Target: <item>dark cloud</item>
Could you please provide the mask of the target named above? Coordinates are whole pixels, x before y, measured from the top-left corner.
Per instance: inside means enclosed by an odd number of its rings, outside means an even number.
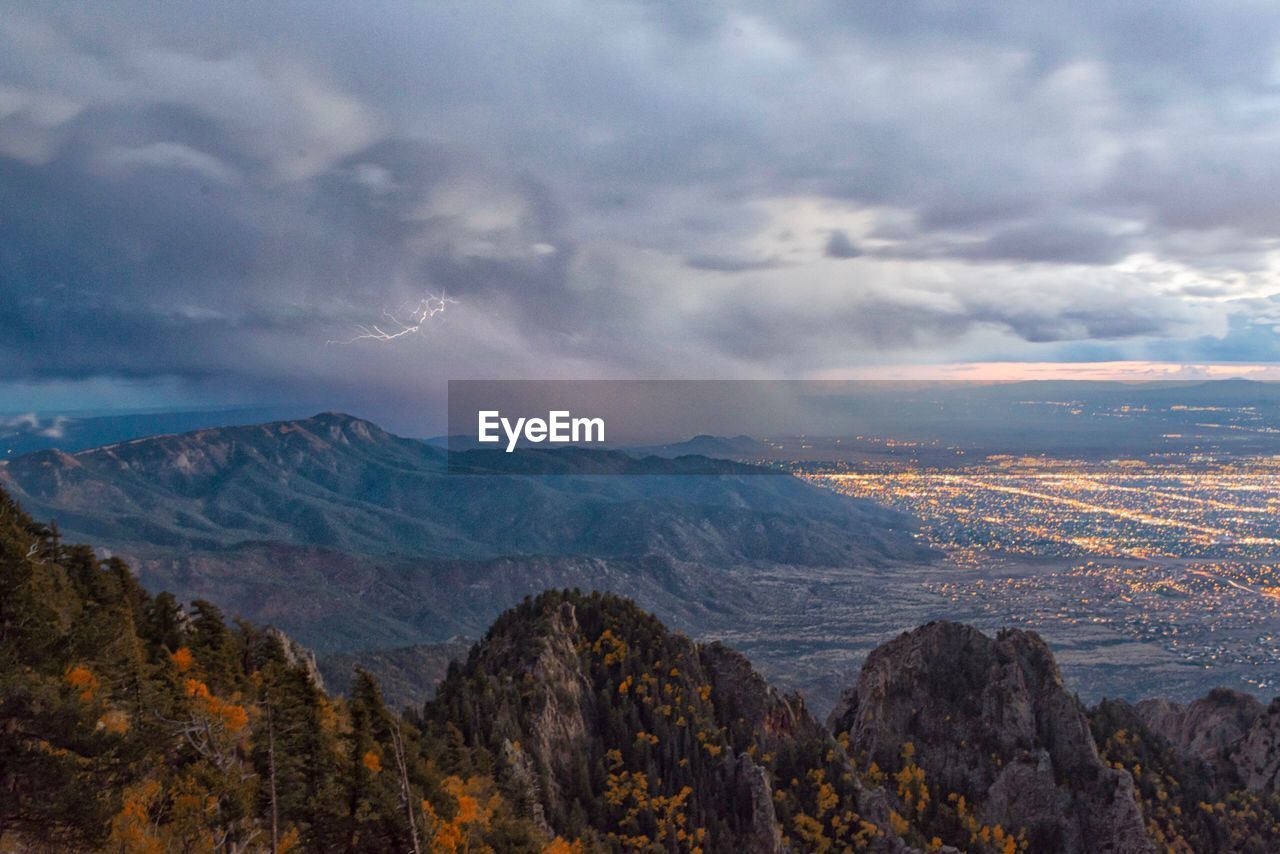
[[[684,261],[690,268],[707,271],[733,273],[774,269],[780,266],[778,258],[766,258],[760,259],[731,257],[714,255],[700,255],[688,258]]]
[[[864,254],[853,242],[844,231],[838,229],[830,231],[825,248],[825,255],[830,258],[847,259],[859,257]]]
[[[1129,237],[1117,235],[1102,229],[1088,229],[1048,220],[1029,224],[1019,224],[1001,228],[976,243],[952,247],[948,255],[971,260],[996,260],[1077,264],[1109,264],[1121,260],[1134,248],[1134,241]]]
[[[1270,253],[1280,230],[1274,143],[1280,134],[1273,59],[1280,47],[1280,13],[1263,6],[966,3],[815,4],[447,4],[161,6],[123,1],[102,6],[14,4],[0,22],[0,372],[7,381],[167,377],[273,392],[304,383],[405,407],[442,376],[538,374],[771,374],[815,370],[889,352],[937,359],[1036,356],[1055,345],[1202,354],[1209,339],[1240,355],[1271,353],[1270,308],[1249,299],[1269,292]],[[324,342],[402,302],[443,290],[460,301],[437,331],[396,348],[327,348]]]

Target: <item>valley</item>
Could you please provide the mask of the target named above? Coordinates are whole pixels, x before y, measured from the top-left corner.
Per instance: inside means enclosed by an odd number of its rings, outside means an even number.
[[[390,434],[351,416],[324,414],[314,418],[142,439],[74,453],[41,451],[0,465],[0,483],[33,512],[55,519],[66,537],[98,542],[100,553],[127,558],[147,587],[216,602],[231,612],[280,627],[316,651],[335,688],[358,662],[384,678],[392,702],[422,702],[463,639],[479,638],[497,613],[544,589],[605,590],[627,596],[694,638],[723,640],[744,651],[774,683],[804,692],[812,707],[824,713],[871,649],[908,627],[940,618],[959,619],[992,632],[1009,625],[1034,629],[1054,644],[1066,680],[1083,698],[1164,696],[1187,700],[1221,684],[1267,696],[1280,677],[1280,555],[1275,462],[1267,458],[1150,459],[1119,462],[996,455],[933,467],[913,459],[791,464],[798,476],[756,476],[742,464],[690,457],[575,450],[562,459],[627,475],[451,475],[446,450]],[[703,437],[690,447],[755,458],[767,444]],[[687,476],[690,458],[726,474]]]

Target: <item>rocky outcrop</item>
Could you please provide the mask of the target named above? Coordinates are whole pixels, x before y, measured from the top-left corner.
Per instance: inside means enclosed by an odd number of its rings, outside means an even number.
[[[743,656],[718,643],[703,645],[669,629],[629,602],[609,595],[551,591],[504,614],[462,663],[452,668],[424,712],[438,727],[455,727],[469,743],[483,745],[496,757],[499,780],[520,815],[565,838],[581,834],[592,817],[615,836],[610,845],[642,835],[654,841],[663,833],[701,834],[703,850],[769,854],[805,850],[809,842],[843,846],[860,830],[876,851],[908,851],[908,846],[892,829],[889,805],[861,788],[843,747],[807,710],[799,696],[774,690]]]
[[[533,713],[527,729],[527,742],[545,784],[544,796],[553,808],[564,808],[567,796],[564,790],[573,780],[575,762],[586,752],[588,728],[584,707],[591,694],[591,685],[581,668],[577,648],[579,630],[573,605],[567,602],[559,607],[541,640],[541,648],[530,672],[536,693],[531,704]]]
[[[854,688],[845,694],[830,720],[833,731],[848,734],[853,753],[885,770],[900,767],[903,746],[909,743],[935,797],[963,795],[987,823],[1025,831],[1032,850],[1076,852],[1142,852],[1154,850],[1145,830],[1129,773],[1107,767],[1100,759],[1082,706],[1065,688],[1050,650],[1038,636],[1024,631],[1004,631],[993,640],[973,628],[951,622],[933,622],[877,648],[868,658]]]
[[[1135,706],[1138,716],[1151,731],[1165,738],[1185,758],[1202,762],[1216,778],[1228,780],[1236,774],[1236,765],[1233,755],[1263,708],[1253,696],[1221,687],[1188,704],[1180,704],[1161,699],[1144,700]]]
[[[743,753],[738,756],[732,771],[732,785],[741,811],[745,813],[738,848],[744,854],[781,854],[786,851],[781,828],[776,816],[773,800],[773,781],[767,769],[755,763],[749,755]]]
[[[1256,792],[1280,792],[1280,701],[1275,701],[1267,708],[1250,695],[1220,687],[1204,697],[1184,705],[1159,699],[1142,701],[1135,708],[1148,729],[1167,740],[1183,759],[1203,763],[1217,786],[1228,788],[1240,786]]]
[[[1280,791],[1280,698],[1277,698],[1263,711],[1255,717],[1250,727],[1231,753],[1231,758],[1241,782],[1250,790],[1275,792]]]
[[[802,697],[795,693],[783,695],[767,683],[746,657],[719,642],[715,642],[700,648],[701,662],[713,688],[718,716],[726,726],[737,729],[739,736],[755,742],[761,752],[770,753],[798,740],[831,740],[829,734],[807,710]]]
[[[317,663],[316,656],[312,650],[298,642],[282,631],[273,627],[268,627],[267,634],[279,643],[286,661],[290,666],[304,670],[307,674],[308,678],[319,691],[325,691],[325,685]]]

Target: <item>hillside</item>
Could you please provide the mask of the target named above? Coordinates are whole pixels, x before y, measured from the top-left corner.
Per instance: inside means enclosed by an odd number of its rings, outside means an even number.
[[[345,701],[326,696],[301,651],[284,636],[241,621],[230,622],[209,602],[178,603],[170,594],[148,595],[120,560],[97,561],[88,547],[64,545],[54,529],[31,520],[0,490],[0,851],[407,851],[429,843],[436,850],[539,852],[573,850],[519,815],[467,751],[451,751],[439,737],[388,711],[372,678],[362,674]]]
[[[819,565],[851,557],[879,562],[918,554],[902,516],[869,505],[852,502],[785,476],[675,477],[674,461],[649,458],[645,465],[617,452],[576,450],[568,453],[626,460],[627,477],[520,477],[448,476],[445,451],[386,433],[367,421],[331,413],[300,421],[215,429],[137,440],[70,455],[52,450],[19,457],[0,469],[0,481],[36,513],[56,514],[64,530],[112,546],[203,549],[262,542],[323,547],[358,555],[458,559],[482,559],[529,555],[635,557],[667,550],[686,549],[700,562],[715,565],[752,558]],[[796,520],[810,519],[802,532]]]
[[[387,708],[375,678],[359,672],[346,699],[326,696],[307,652],[277,631],[227,619],[213,604],[145,592],[120,560],[98,561],[88,547],[64,545],[55,529],[33,521],[0,490],[0,850],[194,851],[303,850],[527,852],[648,851],[662,852],[958,851],[1269,852],[1280,843],[1280,802],[1274,770],[1275,710],[1228,691],[1188,705],[1104,703],[1088,712],[1064,688],[1051,652],[1033,633],[1009,632],[993,639],[955,623],[929,623],[875,650],[827,729],[809,714],[802,697],[773,689],[743,656],[720,644],[697,644],[625,599],[608,594],[550,590],[504,613],[446,676],[435,699],[400,716]]]
[[[64,533],[129,559],[147,588],[172,590],[183,599],[204,598],[252,619],[275,624],[323,654],[397,648],[481,634],[494,617],[529,593],[556,587],[607,589],[633,598],[682,629],[697,633],[723,623],[748,624],[761,609],[750,568],[783,565],[858,567],[864,570],[927,557],[908,518],[873,505],[844,498],[785,475],[678,476],[685,463],[651,457],[638,460],[617,452],[573,452],[635,473],[619,476],[463,476],[447,473],[445,452],[419,441],[396,437],[365,421],[330,412],[300,421],[214,429],[142,439],[73,454],[45,450],[0,465],[0,483],[34,514],[56,520]],[[728,472],[753,471],[736,463],[716,462]]]

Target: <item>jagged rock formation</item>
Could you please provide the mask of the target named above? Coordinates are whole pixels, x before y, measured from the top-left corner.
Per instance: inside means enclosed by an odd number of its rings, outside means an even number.
[[[1220,687],[1190,704],[1182,705],[1158,699],[1142,701],[1136,705],[1137,712],[1149,729],[1166,739],[1183,758],[1202,762],[1218,785],[1240,785],[1253,792],[1275,792],[1280,790],[1280,701],[1265,707],[1253,696]]]
[[[1212,691],[1205,697],[1184,705],[1161,699],[1145,700],[1134,705],[1138,716],[1151,731],[1165,738],[1184,757],[1200,761],[1216,776],[1226,778],[1235,774],[1236,770],[1232,755],[1264,708],[1253,696],[1223,688]]]
[[[1280,792],[1280,699],[1276,699],[1256,718],[1231,755],[1242,783],[1251,791]]]
[[[1024,829],[1032,851],[1135,852],[1155,850],[1145,831],[1129,773],[1107,767],[1099,758],[1083,708],[1065,688],[1049,649],[1037,635],[1021,631],[1004,631],[994,640],[966,625],[938,621],[902,635],[871,653],[855,685],[831,716],[832,729],[848,735],[852,751],[883,768],[897,768],[905,744],[913,745],[915,759],[938,798],[953,793],[966,799],[988,824]]]
[[[782,696],[765,682],[742,656],[717,643],[705,647],[671,631],[627,601],[607,595],[549,592],[502,615],[462,665],[453,666],[425,713],[439,727],[456,727],[468,744],[490,750],[512,801],[525,806],[525,816],[566,837],[592,835],[612,846],[626,846],[641,838],[667,845],[700,841],[705,850],[759,852],[801,851],[832,844],[851,846],[856,838],[870,850],[907,850],[886,825],[865,821],[860,813],[863,792],[843,749],[806,710],[799,696]]]
[[[280,644],[286,662],[289,666],[304,671],[312,685],[321,692],[325,691],[325,685],[314,652],[279,629],[272,627],[268,627],[265,632]]]

